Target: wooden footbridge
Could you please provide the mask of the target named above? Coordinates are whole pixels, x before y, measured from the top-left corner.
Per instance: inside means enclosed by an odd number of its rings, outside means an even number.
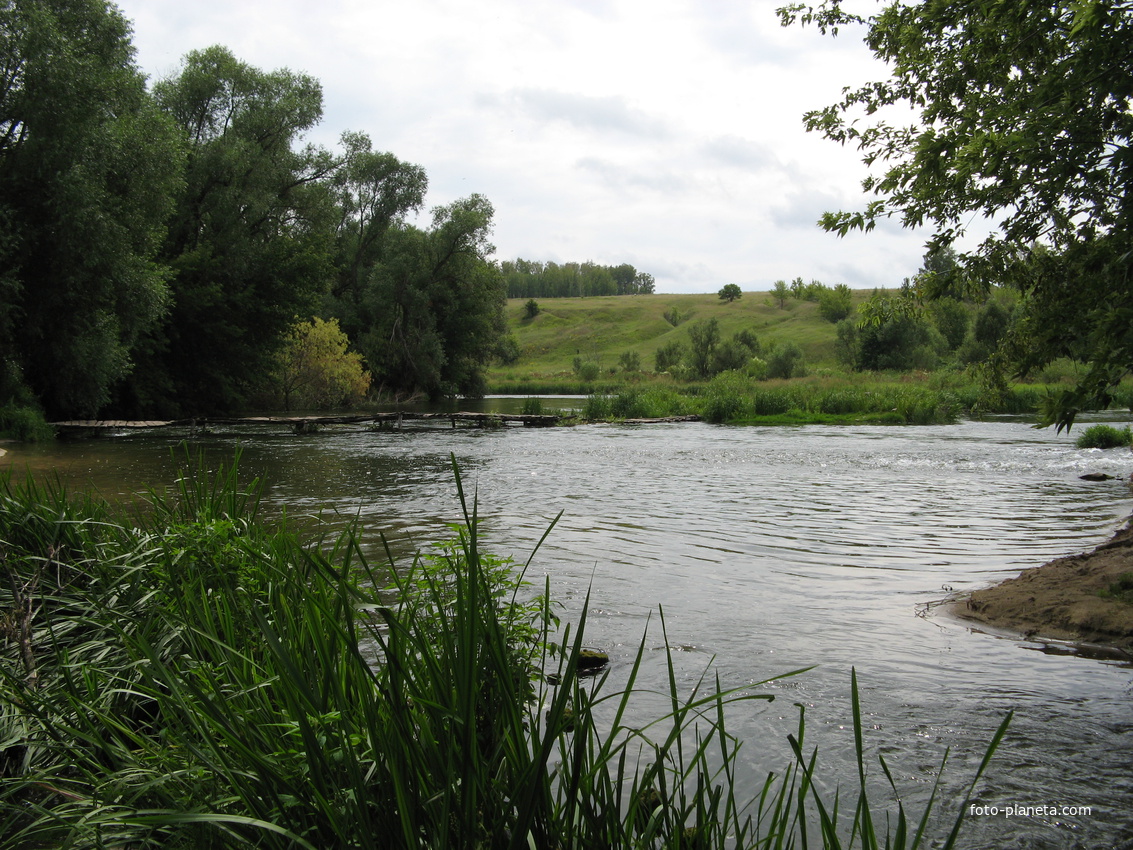
[[[386,412],[348,415],[263,416],[257,417],[207,417],[166,420],[69,420],[49,423],[61,434],[94,433],[170,428],[187,428],[192,432],[206,430],[214,426],[287,426],[297,433],[314,433],[325,427],[359,425],[374,428],[400,430],[405,423],[417,422],[436,423],[450,422],[452,428],[463,427],[497,428],[519,425],[526,427],[550,427],[568,424],[579,424],[585,421],[569,414],[509,414],[477,412],[426,413],[404,412]],[[699,416],[683,416],[658,419],[624,419],[624,424],[647,424],[665,422],[699,421]]]
[[[406,422],[449,422],[453,428],[462,426],[484,427],[501,427],[518,424],[528,427],[548,427],[560,424],[566,417],[554,414],[524,415],[470,412],[436,413],[387,412],[363,414],[339,415],[266,416],[242,417],[204,417],[169,420],[73,420],[49,423],[61,432],[152,429],[178,427],[201,430],[216,426],[288,426],[298,433],[312,433],[326,426],[359,425],[400,429]]]

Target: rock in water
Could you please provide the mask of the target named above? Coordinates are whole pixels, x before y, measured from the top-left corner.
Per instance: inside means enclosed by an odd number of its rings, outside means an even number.
[[[609,658],[608,654],[597,650],[582,649],[579,654],[577,668],[580,674],[591,673],[595,672],[604,667],[609,663]]]

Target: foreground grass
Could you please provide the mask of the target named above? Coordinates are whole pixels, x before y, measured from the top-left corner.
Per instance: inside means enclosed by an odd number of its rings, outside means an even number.
[[[856,792],[827,799],[816,788],[822,773],[816,751],[804,749],[804,723],[789,740],[796,757],[744,798],[735,781],[739,743],[725,728],[730,705],[771,696],[723,689],[707,675],[691,693],[682,693],[670,658],[666,714],[649,722],[628,713],[646,646],[644,636],[622,686],[577,674],[586,618],[560,632],[548,595],[525,598],[516,567],[479,551],[476,513],[457,488],[464,516],[452,540],[400,570],[367,564],[353,534],[303,543],[288,527],[270,529],[258,519],[256,492],[239,488],[233,470],[209,477],[199,468],[182,476],[172,496],[153,495],[130,522],[88,497],[71,498],[56,488],[0,481],[0,614],[4,640],[0,663],[0,831],[7,847],[484,848],[926,846],[931,804],[915,819],[895,795],[879,805],[866,795],[866,753],[855,681],[853,708],[860,782]],[[1004,720],[969,788],[969,797],[1007,726]],[[968,800],[938,846],[953,846]]]

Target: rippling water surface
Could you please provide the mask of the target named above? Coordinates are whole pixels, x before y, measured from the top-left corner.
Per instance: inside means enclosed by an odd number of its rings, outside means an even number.
[[[564,515],[533,563],[536,577],[548,576],[569,620],[590,592],[589,642],[612,652],[614,678],[624,674],[647,626],[645,686],[663,688],[666,676],[658,610],[662,608],[681,683],[690,687],[712,660],[726,687],[742,686],[816,664],[815,670],[760,687],[778,698],[737,712],[733,730],[744,739],[749,783],[787,764],[786,735],[797,728],[798,704],[806,707],[808,747],[818,745],[822,776],[851,788],[855,782],[849,691],[851,667],[857,671],[870,748],[883,754],[914,811],[928,797],[938,764],[949,746],[941,816],[953,814],[989,739],[1007,710],[1015,710],[1014,723],[977,794],[977,803],[1002,811],[969,820],[961,847],[1124,847],[1133,831],[1133,668],[1117,662],[1075,657],[1058,645],[981,633],[933,608],[946,595],[989,585],[1052,558],[1090,548],[1105,540],[1133,510],[1129,486],[1120,480],[1088,484],[1077,477],[1088,470],[1130,476],[1133,453],[1075,449],[1072,437],[1002,420],[937,427],[725,427],[691,424],[490,431],[434,429],[293,436],[275,432],[215,434],[199,441],[210,459],[221,460],[241,445],[244,469],[263,477],[269,502],[296,514],[331,510],[361,518],[369,532],[384,531],[403,554],[437,539],[459,515],[449,459],[454,454],[479,502],[489,549],[523,560],[557,513]],[[172,437],[126,436],[13,451],[5,461],[58,470],[67,481],[92,482],[112,498],[170,480]],[[1090,806],[1090,815],[1008,818],[1001,812],[1008,806]]]

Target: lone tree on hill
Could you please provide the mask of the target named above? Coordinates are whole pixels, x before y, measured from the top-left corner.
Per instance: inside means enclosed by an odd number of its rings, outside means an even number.
[[[724,286],[718,293],[720,299],[730,303],[742,297],[742,290],[737,284],[731,283]]]
[[[1043,412],[1045,423],[1069,428],[1079,410],[1108,405],[1114,385],[1133,370],[1133,197],[1133,70],[1129,47],[1133,40],[1133,4],[1128,0],[963,0],[947,3],[930,0],[892,0],[868,19],[843,10],[839,0],[823,0],[815,7],[796,2],[778,11],[784,26],[800,21],[835,35],[843,28],[864,27],[866,44],[891,72],[890,79],[846,90],[840,102],[805,115],[806,127],[840,143],[858,146],[867,165],[881,168],[862,183],[874,197],[862,211],[825,213],[821,226],[840,235],[873,228],[880,219],[896,216],[907,227],[931,225],[930,253],[946,253],[978,217],[997,226],[975,249],[956,255],[956,271],[927,276],[922,286],[930,297],[961,287],[974,294],[1002,284],[1021,291],[1024,313],[996,357],[1000,379],[1007,366],[1020,375],[1065,356],[1090,365],[1076,386],[1053,395]],[[892,122],[893,105],[916,113],[906,126]]]

